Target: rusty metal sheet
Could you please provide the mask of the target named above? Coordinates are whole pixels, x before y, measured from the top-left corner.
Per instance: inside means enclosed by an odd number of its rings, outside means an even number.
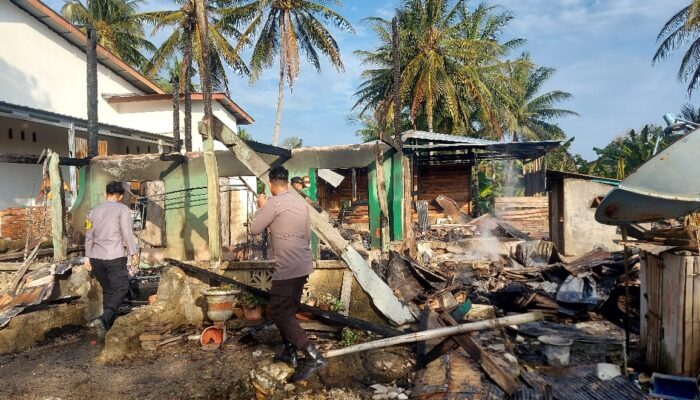
[[[22,281],[20,289],[17,295],[13,297],[7,294],[0,295],[0,328],[3,328],[12,318],[20,313],[27,307],[39,304],[46,300],[51,296],[55,282],[55,275],[63,275],[75,265],[82,263],[83,258],[75,258],[49,265],[41,269],[28,273]]]
[[[698,149],[700,149],[700,128],[677,141],[644,164],[622,181],[619,187],[612,190],[603,200],[596,210],[595,219],[601,223],[615,225],[656,221],[684,216],[700,208],[700,169],[696,168]]]

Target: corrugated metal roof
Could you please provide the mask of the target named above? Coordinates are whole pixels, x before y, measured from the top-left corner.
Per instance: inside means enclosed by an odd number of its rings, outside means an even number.
[[[411,139],[431,141],[436,142],[457,143],[461,143],[479,145],[497,144],[500,142],[482,139],[463,136],[451,135],[423,131],[411,130],[405,132],[401,135],[403,143]]]
[[[530,161],[541,157],[561,145],[561,141],[500,142],[470,137],[411,130],[402,133],[403,151],[412,155],[418,163],[429,164],[449,164],[460,163],[471,164],[479,160],[501,160],[514,159]]]
[[[633,400],[650,398],[632,383],[621,376],[605,381],[598,378],[595,371],[596,365],[582,365],[568,368],[547,368],[535,372],[521,371],[521,378],[530,386],[541,393],[545,391],[546,386],[550,386],[555,400],[597,400],[601,399],[614,400]]]

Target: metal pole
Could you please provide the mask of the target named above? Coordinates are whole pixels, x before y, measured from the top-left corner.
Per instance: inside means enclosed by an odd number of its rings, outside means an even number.
[[[544,316],[540,311],[509,316],[501,318],[481,321],[411,333],[359,344],[338,349],[331,350],[323,355],[328,358],[379,348],[387,347],[400,344],[411,343],[455,335],[462,333],[493,329],[506,325],[517,325],[542,320]]]
[[[630,303],[629,280],[629,259],[627,241],[627,225],[622,226],[622,237],[624,245],[624,260],[625,282],[625,319],[624,323],[625,329],[625,346],[624,351],[625,355],[625,360],[629,359],[628,358],[628,353],[630,345],[629,322]],[[628,374],[627,369],[625,369],[625,377]]]

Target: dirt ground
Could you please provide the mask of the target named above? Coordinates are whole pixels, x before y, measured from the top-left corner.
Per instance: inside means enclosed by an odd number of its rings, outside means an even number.
[[[65,332],[29,350],[0,357],[0,399],[43,400],[104,399],[114,400],[129,399],[169,400],[186,399],[251,399],[253,394],[249,381],[249,371],[260,364],[269,363],[274,353],[271,347],[264,345],[229,345],[215,352],[202,351],[194,342],[170,344],[155,352],[140,351],[128,360],[109,365],[98,365],[92,361],[100,353],[100,345],[95,343],[91,334],[75,329],[71,332]],[[365,386],[359,383],[355,388],[332,389],[332,385],[316,380],[304,386],[297,386],[278,396],[289,399],[359,399],[372,398]]]

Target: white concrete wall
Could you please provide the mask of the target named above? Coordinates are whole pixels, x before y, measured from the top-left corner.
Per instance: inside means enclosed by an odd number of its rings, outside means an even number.
[[[163,135],[172,136],[172,100],[159,100],[157,101],[145,101],[111,104],[110,106],[121,116],[122,120],[121,126],[127,126],[132,128]],[[198,131],[198,125],[204,116],[203,102],[194,102],[192,105],[192,139],[193,151],[202,151],[202,138]],[[218,102],[214,101],[212,105],[212,109],[215,116],[231,129],[237,132],[237,124],[235,118]],[[181,132],[184,132],[184,107],[184,103],[180,105],[180,124]],[[216,150],[224,150],[227,148],[222,144],[217,142]],[[169,121],[163,132],[157,129],[163,129],[163,125],[162,121]],[[184,141],[184,133],[180,136]]]
[[[2,1],[0,5],[0,70],[0,100],[12,103],[86,119],[87,115],[86,94],[86,56],[84,52],[61,37],[27,13],[8,1]],[[98,93],[141,93],[139,90],[102,65],[98,63]],[[119,125],[121,120],[119,114],[100,97],[98,103],[100,122]]]
[[[68,137],[67,128],[57,127],[43,124],[4,117],[0,117],[0,153],[11,154],[32,154],[37,155],[47,148],[57,151],[61,156],[68,156]],[[41,177],[42,165],[0,163],[0,210],[9,207],[32,205],[32,191],[35,196],[41,183]],[[155,153],[159,150],[157,144],[150,144],[121,138],[101,137],[100,140],[107,140],[108,155],[126,153],[126,148],[129,147],[129,153]],[[64,180],[69,181],[69,168],[62,168]],[[85,138],[87,134],[83,131],[77,131],[75,136]],[[22,140],[22,132],[24,132],[24,140]],[[70,194],[66,200],[70,201]],[[10,139],[10,130],[13,134]]]
[[[86,87],[86,55],[82,50],[71,44],[27,13],[8,1],[0,1],[0,100],[10,103],[54,112],[87,120]],[[104,66],[98,63],[98,122],[155,133],[172,136],[172,106],[170,101],[146,102],[111,105],[103,98],[102,94],[144,94],[135,87]],[[193,103],[193,148],[201,151],[201,137],[197,134],[197,123],[203,117],[203,103]],[[213,103],[214,114],[233,130],[237,129],[235,119],[217,102]]]
[[[595,197],[604,196],[614,187],[609,185],[578,179],[564,179],[564,205],[563,210],[565,250],[566,255],[580,256],[588,252],[597,246],[601,245],[610,250],[619,250],[623,248],[613,241],[622,239],[617,232],[617,227],[598,223],[594,217],[596,209],[591,207]]]

